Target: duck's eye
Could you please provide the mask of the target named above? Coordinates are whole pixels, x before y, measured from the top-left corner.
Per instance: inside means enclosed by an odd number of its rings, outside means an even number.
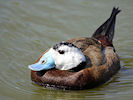
[[[58,50],[58,51],[60,54],[64,54],[66,52],[62,50]]]

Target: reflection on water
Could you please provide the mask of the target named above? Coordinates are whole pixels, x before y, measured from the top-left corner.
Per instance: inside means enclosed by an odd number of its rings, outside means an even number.
[[[61,100],[68,100],[99,99],[120,99],[128,99],[132,98],[133,90],[133,56],[132,52],[133,50],[133,27],[132,29],[133,23],[132,19],[133,13],[133,0],[109,0],[111,1],[103,0],[98,1],[96,0],[49,0],[2,0],[0,2],[0,71],[0,98],[3,100],[25,100],[23,99],[32,100],[45,100],[43,99],[50,100],[56,99]],[[43,51],[50,47],[57,42],[64,40],[70,39],[76,37],[87,37],[92,35],[96,28],[108,18],[110,14],[112,9],[114,5],[118,5],[122,11],[117,17],[116,32],[114,42],[114,44],[124,66],[118,74],[113,77],[111,81],[103,85],[93,89],[76,91],[68,91],[60,90],[48,89],[38,86],[34,84],[30,81],[30,70],[26,67],[37,59]]]

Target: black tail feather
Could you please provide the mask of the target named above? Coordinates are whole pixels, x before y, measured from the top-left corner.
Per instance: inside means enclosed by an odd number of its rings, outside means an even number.
[[[99,40],[99,41],[104,38],[106,38],[106,41],[104,39],[104,42],[108,41],[110,43],[112,43],[114,35],[115,25],[116,16],[121,10],[118,9],[120,8],[116,8],[114,7],[111,14],[110,18],[97,29],[92,36],[93,37]]]

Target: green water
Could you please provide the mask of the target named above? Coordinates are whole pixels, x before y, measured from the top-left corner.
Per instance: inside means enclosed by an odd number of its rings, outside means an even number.
[[[133,96],[133,49],[133,0],[0,0],[0,100],[101,100],[105,99],[108,100],[112,99],[123,100],[132,100]],[[41,54],[45,50],[50,47],[57,42],[77,37],[90,37],[97,28],[100,25],[109,17],[113,6],[119,6],[122,11],[117,17],[116,29],[115,33],[114,44],[117,51],[121,59],[121,61],[124,66],[117,75],[115,75],[111,81],[101,86],[97,87],[93,89],[74,91],[68,91],[48,89],[38,86],[32,83],[30,79],[30,71],[27,67],[28,65],[33,63]]]

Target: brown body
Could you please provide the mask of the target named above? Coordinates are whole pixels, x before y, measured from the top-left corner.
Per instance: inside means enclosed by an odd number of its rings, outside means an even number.
[[[119,71],[120,67],[120,61],[118,56],[115,51],[113,46],[112,41],[114,34],[114,28],[116,16],[116,15],[121,11],[115,8],[114,8],[112,12],[111,17],[102,25],[96,31],[93,35],[92,38],[77,38],[66,41],[72,43],[75,45],[79,48],[80,48],[83,53],[86,57],[87,61],[86,64],[83,69],[77,72],[73,72],[68,70],[59,70],[53,69],[46,71],[37,72],[35,71],[31,71],[31,77],[32,81],[42,86],[47,86],[59,88],[72,89],[82,89],[91,88],[99,85],[106,82],[107,81],[114,75]],[[40,75],[37,73],[41,73]],[[109,36],[113,35],[112,36],[112,37]]]

